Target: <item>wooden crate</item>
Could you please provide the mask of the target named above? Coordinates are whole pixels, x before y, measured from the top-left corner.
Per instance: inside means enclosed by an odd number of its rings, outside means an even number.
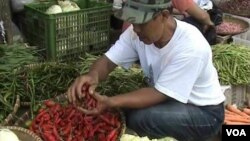
[[[240,109],[245,107],[249,107],[250,105],[250,85],[234,85],[232,86],[228,89],[225,90],[224,93],[226,97],[225,105],[228,104],[236,104]]]

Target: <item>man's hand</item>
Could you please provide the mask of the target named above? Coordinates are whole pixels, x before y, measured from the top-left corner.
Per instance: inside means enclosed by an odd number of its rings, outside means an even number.
[[[97,102],[97,104],[96,108],[89,110],[82,107],[78,107],[78,109],[88,115],[95,115],[99,114],[104,111],[108,108],[110,108],[110,104],[111,105],[109,101],[109,98],[106,96],[100,95],[99,93],[95,92],[92,94],[90,95],[93,96],[94,100],[95,98]]]
[[[204,25],[203,28],[203,33],[205,33],[212,29],[215,29],[215,25],[212,23],[209,24],[211,25]]]
[[[91,94],[93,94],[98,83],[98,79],[96,77],[89,74],[88,75],[84,75],[77,78],[76,79],[74,82],[69,88],[67,92],[68,98],[70,103],[71,101],[74,104],[76,104],[77,100],[79,100],[83,98],[86,94],[87,92]]]

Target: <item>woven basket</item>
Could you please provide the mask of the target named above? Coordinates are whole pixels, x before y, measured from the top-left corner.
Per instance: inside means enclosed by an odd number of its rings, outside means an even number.
[[[31,131],[21,127],[13,126],[0,126],[0,130],[1,128],[4,129],[8,129],[14,132],[17,136],[20,141],[41,141],[43,140]]]
[[[248,0],[213,0],[216,6],[220,9],[225,13],[229,13],[235,15],[246,17],[250,17],[249,7],[250,5],[250,1]],[[243,2],[241,1],[245,1],[247,5],[243,7],[242,5],[245,5],[241,3]]]
[[[249,27],[249,23],[246,21],[242,19],[240,19],[236,17],[228,15],[224,15],[223,18],[223,22],[229,22],[237,24],[241,26],[242,30],[237,32],[225,32],[227,31],[223,32],[217,32],[219,31],[215,32],[219,35],[225,36],[226,35],[232,35],[230,36],[246,32],[247,30],[248,32]]]
[[[20,118],[18,118],[14,124],[14,126],[19,126],[23,127],[27,125],[25,125],[26,121],[27,121],[31,119],[31,116],[29,111],[25,112]],[[121,120],[122,125],[120,133],[118,137],[118,140],[116,141],[120,141],[119,140],[124,133],[125,133],[126,129],[125,115],[119,110],[120,116],[121,114],[121,118],[122,122]],[[61,103],[67,101],[68,99],[66,94],[63,94],[58,96],[54,98],[53,97],[53,101]]]
[[[55,62],[45,62],[41,63],[38,63],[26,65],[22,67],[15,70],[14,69],[15,73],[16,73],[23,70],[24,69],[32,70],[33,69],[41,68],[43,64],[44,65],[49,65],[47,66],[52,65],[56,65],[61,66],[59,65],[65,66],[66,64]],[[21,96],[21,106],[28,107],[32,104],[30,101],[23,101]],[[44,100],[37,101],[35,102],[40,103],[44,101],[48,99],[42,99]]]
[[[13,111],[9,114],[1,124],[2,126],[9,125],[11,121],[12,123],[13,121],[12,120],[17,112],[20,106],[20,98],[18,94],[16,100],[14,107],[13,106]]]

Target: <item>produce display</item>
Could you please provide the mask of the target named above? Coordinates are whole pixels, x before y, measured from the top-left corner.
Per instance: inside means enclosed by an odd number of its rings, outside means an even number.
[[[109,109],[97,115],[89,115],[76,108],[80,106],[85,109],[91,110],[97,107],[97,101],[88,92],[83,99],[78,99],[76,104],[69,103],[66,93],[70,85],[74,82],[75,78],[83,74],[88,73],[90,66],[100,57],[95,54],[101,54],[106,50],[109,45],[110,31],[110,18],[112,6],[105,2],[93,1],[86,2],[85,0],[57,0],[55,1],[41,1],[37,3],[32,3],[25,6],[25,22],[27,33],[22,33],[31,45],[36,45],[37,47],[23,43],[19,43],[0,45],[0,141],[23,141],[19,134],[12,129],[7,127],[19,127],[28,131],[45,141],[178,141],[172,137],[167,137],[159,139],[152,139],[148,136],[139,137],[135,132],[126,132],[126,121],[125,117],[120,109]],[[237,88],[243,86],[247,89],[239,89],[245,94],[237,95],[237,98],[244,97],[244,102],[237,102],[237,104],[229,104],[225,105],[225,110],[224,125],[250,125],[250,107],[247,87],[250,83],[250,46],[229,43],[227,44],[217,44],[212,46],[212,54],[214,66],[218,72],[219,81],[221,85],[232,85],[229,87],[238,86],[231,90],[234,95]],[[96,89],[101,95],[112,96],[125,93],[148,86],[144,77],[143,71],[138,64],[134,64],[131,68],[125,69],[119,66],[112,72],[109,75],[106,81],[100,82]],[[216,27],[217,35],[236,35],[247,31],[250,23],[235,16],[224,14],[222,23]],[[215,2],[219,9],[226,13],[243,16],[250,17],[249,6],[250,8],[250,0],[221,0]],[[45,56],[53,60],[58,62],[49,62],[43,59]],[[17,103],[21,100],[21,107]],[[37,35],[33,31],[39,31]],[[11,121],[7,120],[10,116]],[[79,56],[85,56],[80,59]],[[40,52],[36,51],[40,48]],[[64,99],[60,99],[62,95]],[[247,106],[244,105],[248,102]]]
[[[171,137],[168,137],[160,139],[152,139],[150,140],[148,137],[144,136],[146,137],[141,137],[133,135],[128,134],[124,134],[124,136],[123,134],[120,140],[120,141],[177,141],[177,140]]]
[[[39,100],[39,101],[48,99],[60,94],[64,93],[73,81],[79,74],[75,67],[70,65],[57,63],[41,63],[23,67],[16,70],[15,77],[13,81],[13,86],[12,88],[13,92],[18,94],[21,96],[21,100],[24,102],[28,101]]]
[[[225,9],[225,12],[233,13],[239,15],[248,16],[246,15],[250,16],[249,12],[250,2],[249,0],[220,0],[220,2],[218,4],[219,8],[223,9],[224,11]]]
[[[12,83],[6,83],[7,81],[11,82],[11,74],[7,72],[1,72],[0,70],[0,79],[1,77],[0,82],[0,124],[2,123],[7,116],[9,114],[13,111],[13,107],[15,103],[15,98],[17,97],[13,94],[12,93],[10,89],[9,91],[9,87],[11,87]]]
[[[53,5],[46,10],[46,13],[49,14],[56,14],[64,12],[68,12],[73,11],[80,10],[79,6],[74,2],[70,1],[58,1],[58,5],[56,4],[57,5]]]
[[[101,82],[98,86],[97,89],[97,91],[104,95],[111,96],[124,93],[131,91],[147,86],[147,84],[144,77],[142,69],[135,64],[134,66],[133,66],[129,69],[125,69],[121,67],[117,67],[114,71],[109,74],[109,76],[106,81]],[[89,67],[99,56],[88,54],[87,53],[85,58],[81,58],[79,62],[76,64],[74,65],[78,66],[80,74],[83,74],[89,71]]]
[[[243,29],[240,24],[234,22],[224,21],[220,24],[221,25],[216,26],[216,32],[219,33],[238,33],[242,32]]]
[[[25,65],[33,63],[39,61],[39,56],[37,52],[35,51],[35,47],[31,47],[23,43],[16,43],[12,45],[1,45],[0,43],[0,72],[8,72],[13,70],[14,69],[23,65]]]
[[[250,107],[246,107],[242,109],[238,109],[238,108],[234,103],[233,105],[229,104],[227,106],[226,104],[225,115],[224,124],[229,125],[250,125]]]
[[[246,85],[250,84],[250,48],[243,45],[229,44],[217,44],[212,47],[213,55],[213,62],[218,72],[219,79],[221,84],[224,85]]]
[[[97,140],[102,141],[117,141],[122,131],[123,126],[121,114],[115,110],[109,111],[105,111],[99,115],[93,116],[85,114],[77,109],[74,105],[66,103],[64,104],[59,103],[49,100],[44,102],[45,107],[41,108],[38,113],[33,120],[29,128],[38,135],[45,141],[56,141],[60,140],[69,141],[67,140],[74,141],[79,141],[83,140],[88,141],[93,141]],[[79,101],[78,106],[80,105],[86,109],[91,109],[96,107],[96,101],[91,95],[87,94],[84,99],[85,102]]]
[[[4,119],[11,113],[12,113],[14,109],[13,110],[16,100],[16,96],[11,89],[14,85],[13,80],[14,74],[11,72],[15,69],[23,65],[25,65],[30,64],[39,60],[37,52],[35,51],[33,47],[30,47],[23,43],[15,43],[11,45],[0,45],[0,124],[3,123]]]

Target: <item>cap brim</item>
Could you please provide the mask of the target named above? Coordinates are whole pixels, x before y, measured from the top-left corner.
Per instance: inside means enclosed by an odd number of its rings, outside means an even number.
[[[125,6],[119,10],[115,11],[114,14],[115,17],[124,21],[125,21],[136,24],[141,24],[145,23],[149,21],[153,18],[154,12],[147,12],[136,9],[132,7]]]

